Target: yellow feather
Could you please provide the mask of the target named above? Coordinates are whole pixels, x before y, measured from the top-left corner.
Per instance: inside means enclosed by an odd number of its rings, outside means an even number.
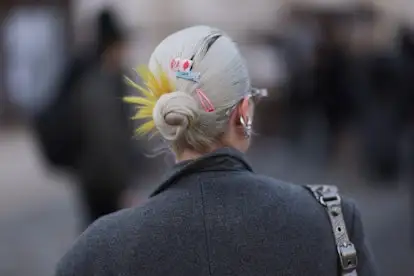
[[[152,116],[152,110],[149,108],[143,108],[139,110],[136,114],[136,115],[132,117],[133,120],[140,119],[151,118]]]
[[[155,124],[154,121],[151,120],[141,125],[136,131],[136,133],[140,135],[144,135],[149,133],[155,128]]]
[[[155,106],[155,102],[157,101],[151,101],[153,100],[142,97],[131,96],[127,96],[123,98],[126,103],[136,104],[144,106]]]
[[[142,96],[132,96],[124,97],[124,101],[131,104],[137,105],[138,112],[131,119],[144,119],[147,121],[136,129],[136,135],[142,135],[147,134],[153,131],[155,127],[155,124],[152,117],[153,110],[158,99],[164,94],[174,92],[175,88],[167,73],[158,65],[157,69],[154,74],[147,66],[141,66],[136,69],[144,84],[144,86],[139,85],[128,78],[125,78],[127,83],[132,87],[141,92]]]
[[[166,72],[161,70],[161,67],[159,70],[159,80],[161,88],[161,91],[164,93],[168,93],[174,91],[175,91],[175,86],[173,86],[169,79],[169,78]]]
[[[141,92],[144,96],[150,98],[154,98],[155,100],[155,97],[149,90],[144,88],[133,81],[130,78],[126,77],[125,78],[127,84]]]
[[[145,84],[148,88],[156,97],[160,97],[161,95],[159,94],[161,89],[158,83],[158,81],[154,74],[146,67],[140,66],[137,70],[138,74],[140,75],[143,80]]]

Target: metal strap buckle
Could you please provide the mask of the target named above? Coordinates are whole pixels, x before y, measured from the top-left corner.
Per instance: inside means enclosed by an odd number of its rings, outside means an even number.
[[[323,206],[327,206],[340,205],[341,201],[340,197],[336,188],[331,186],[325,185],[321,185],[319,186],[315,186],[311,187],[313,192],[315,196]]]
[[[337,192],[333,191],[329,191],[323,194],[322,194],[319,200],[322,205],[327,206],[340,205],[341,201],[341,200]]]
[[[338,251],[340,258],[341,265],[343,269],[343,270],[348,271],[356,269],[357,265],[357,254],[356,250],[354,246],[350,241],[349,243],[345,243],[338,246]]]

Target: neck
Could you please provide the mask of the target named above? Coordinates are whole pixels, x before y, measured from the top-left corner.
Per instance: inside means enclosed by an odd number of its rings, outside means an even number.
[[[222,145],[220,146],[215,146],[211,148],[210,149],[209,151],[202,153],[193,150],[187,149],[185,149],[182,153],[178,154],[176,154],[176,163],[181,163],[179,162],[194,160],[199,158],[204,155],[215,151],[221,148],[226,147],[230,147],[242,152],[244,151],[236,146],[228,146]]]
[[[176,155],[176,163],[182,162],[185,161],[193,160],[198,158],[204,155],[197,152],[189,150],[184,150],[180,155]]]
[[[212,147],[207,151],[203,153],[198,152],[194,150],[186,149],[181,153],[176,155],[176,162],[178,163],[184,161],[194,160],[199,158],[205,154],[218,150],[221,147],[219,146],[216,146]]]

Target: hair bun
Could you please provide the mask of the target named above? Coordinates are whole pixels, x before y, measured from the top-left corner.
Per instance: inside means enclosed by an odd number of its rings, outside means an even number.
[[[197,103],[193,97],[186,93],[178,91],[164,94],[158,99],[153,111],[153,118],[156,127],[165,140],[173,141],[177,140],[189,127],[196,119],[198,115],[198,107]]]

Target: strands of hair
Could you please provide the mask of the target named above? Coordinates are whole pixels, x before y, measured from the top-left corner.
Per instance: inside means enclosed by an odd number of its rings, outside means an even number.
[[[152,115],[155,106],[159,98],[163,95],[175,91],[175,87],[169,78],[166,72],[162,70],[161,66],[158,66],[156,72],[152,72],[147,66],[141,66],[135,70],[141,78],[144,84],[144,86],[139,85],[128,77],[126,77],[127,83],[141,93],[141,96],[130,96],[124,97],[124,101],[131,104],[137,105],[137,113],[131,118],[135,120],[142,119],[146,121],[146,122],[136,129],[136,135],[144,135],[153,132],[155,128],[155,124]]]

